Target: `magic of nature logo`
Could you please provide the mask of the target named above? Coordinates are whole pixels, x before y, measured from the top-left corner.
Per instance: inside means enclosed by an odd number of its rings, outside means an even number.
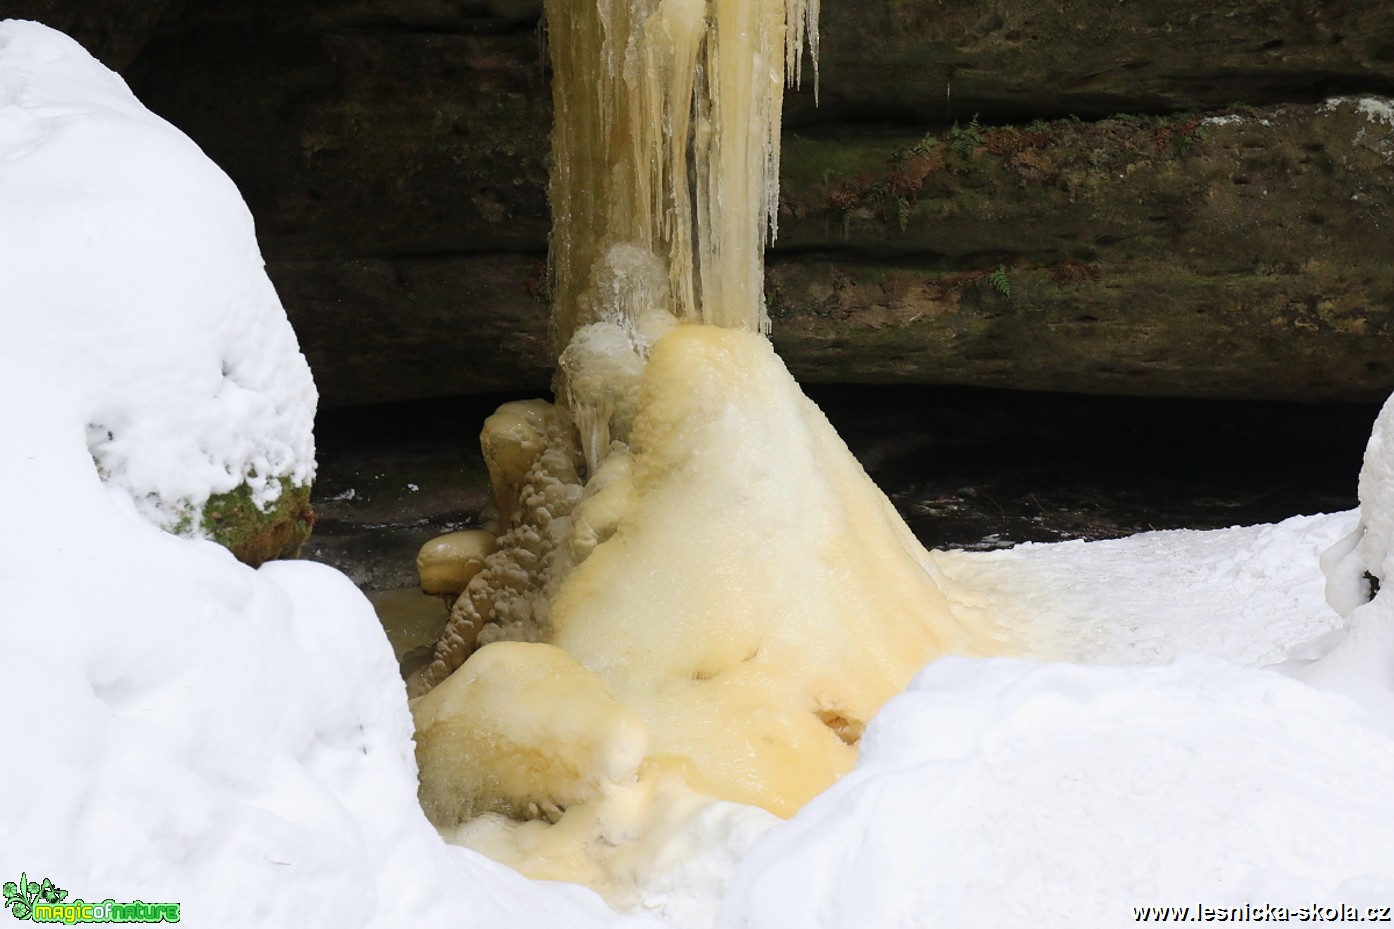
[[[180,903],[149,903],[138,900],[121,903],[109,898],[99,902],[87,902],[80,898],[68,902],[68,891],[59,887],[46,877],[39,882],[31,882],[23,872],[19,881],[8,881],[3,884],[4,907],[17,919],[43,923],[60,923],[66,925],[84,923],[152,923],[163,922],[176,923],[180,921]]]

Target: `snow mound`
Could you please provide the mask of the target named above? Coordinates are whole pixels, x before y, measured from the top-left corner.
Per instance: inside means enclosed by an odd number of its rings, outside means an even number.
[[[1348,615],[1357,607],[1371,599],[1366,574],[1380,581],[1394,578],[1394,397],[1390,397],[1376,419],[1366,450],[1359,479],[1360,517],[1359,525],[1344,541],[1330,550],[1323,559],[1328,583],[1327,594],[1332,606],[1344,615]]]
[[[1379,413],[1368,442],[1359,479],[1360,517],[1356,529],[1325,552],[1322,558],[1328,604],[1345,617],[1344,629],[1316,639],[1286,667],[1299,679],[1331,691],[1344,694],[1370,709],[1373,720],[1387,733],[1394,737],[1394,396]]]
[[[1359,708],[1271,672],[1240,669],[1215,659],[1192,657],[1158,669],[1117,668],[946,658],[932,664],[876,717],[866,735],[859,768],[755,845],[729,887],[722,926],[912,927],[942,925],[1013,927],[1132,925],[1135,907],[1199,904],[1233,907],[1269,903],[1297,908],[1315,903],[1386,904],[1394,893],[1394,798],[1386,787],[1394,773],[1394,743],[1370,732]]]
[[[1246,667],[1262,667],[1284,660],[1294,648],[1341,627],[1341,618],[1325,603],[1319,557],[1355,527],[1358,513],[1291,517],[1282,523],[1204,531],[1176,530],[1144,533],[1116,540],[1022,545],[998,552],[932,552],[945,580],[941,583],[958,613],[988,613],[1028,646],[1032,657],[1098,664],[1162,664],[1187,651],[1216,656]]]
[[[104,478],[142,517],[162,527],[197,530],[201,505],[211,496],[248,484],[254,503],[265,506],[282,493],[282,480],[307,485],[314,473],[312,426],[317,397],[310,372],[263,265],[249,212],[232,182],[186,136],[145,109],[121,80],[63,34],[33,23],[5,21],[0,26],[0,269],[7,333],[23,329],[39,340],[62,340],[61,350],[35,352],[29,343],[9,339],[0,352],[16,383],[48,386],[43,405],[50,416],[74,419]]]

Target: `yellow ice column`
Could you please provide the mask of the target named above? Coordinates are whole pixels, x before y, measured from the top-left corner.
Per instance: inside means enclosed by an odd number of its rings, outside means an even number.
[[[816,38],[817,0],[548,0],[546,5],[554,78],[552,206],[553,336],[559,352],[582,325],[603,320],[615,322],[617,310],[595,286],[611,248],[621,243],[649,252],[662,263],[668,281],[667,307],[678,319],[768,332],[763,296],[763,248],[775,231],[782,92],[786,76],[797,77],[805,43]]]

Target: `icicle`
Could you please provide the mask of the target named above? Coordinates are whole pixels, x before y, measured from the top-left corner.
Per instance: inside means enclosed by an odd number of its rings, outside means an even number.
[[[555,164],[551,190],[555,222],[552,243],[554,294],[553,339],[558,352],[582,326],[616,315],[590,292],[597,265],[616,244],[647,249],[664,265],[669,283],[669,308],[680,319],[768,333],[763,294],[763,246],[777,231],[780,114],[783,85],[800,81],[805,48],[816,56],[818,2],[812,0],[601,0],[596,5],[549,0],[547,8],[554,45]]]

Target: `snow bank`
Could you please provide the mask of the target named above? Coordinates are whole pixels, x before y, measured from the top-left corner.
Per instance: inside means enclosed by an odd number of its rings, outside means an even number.
[[[910,927],[943,925],[1013,927],[1133,925],[1135,906],[1386,905],[1394,898],[1394,798],[1386,788],[1394,774],[1394,742],[1373,736],[1358,708],[1276,674],[1242,669],[1209,658],[1190,658],[1163,668],[1131,669],[944,659],[931,665],[871,723],[858,769],[755,847],[728,890],[723,927]]]
[[[1394,396],[1378,414],[1366,451],[1359,480],[1360,520],[1355,530],[1323,556],[1328,603],[1346,618],[1342,632],[1318,638],[1288,666],[1294,675],[1316,686],[1348,696],[1370,708],[1373,717],[1384,731],[1394,737]]]
[[[248,211],[233,184],[188,138],[141,106],[122,81],[65,36],[34,24],[10,21],[0,28],[0,276],[7,325],[63,342],[41,348],[10,341],[12,375],[32,389],[43,383],[51,393],[28,395],[54,417],[80,417],[84,440],[113,490],[155,525],[198,527],[198,510],[209,496],[249,484],[254,502],[265,505],[279,496],[282,477],[297,486],[309,483],[314,470],[312,428],[316,396],[310,372],[262,264]]]
[[[34,23],[0,22],[0,436],[0,699],[7,728],[0,760],[0,879],[49,878],[75,899],[180,902],[183,922],[197,926],[609,926],[617,920],[593,895],[534,884],[478,856],[443,844],[417,807],[410,718],[390,650],[367,600],[338,572],[308,563],[273,563],[253,572],[213,543],[176,538],[149,525],[170,520],[169,501],[191,500],[244,480],[309,479],[314,389],[257,253],[250,219],[233,186],[187,139],[143,109],[121,82],[66,37]]]
[[[1190,907],[1184,921],[1206,921],[1201,906],[1267,921],[1325,921],[1382,917],[1394,895],[1394,801],[1387,789],[1394,761],[1394,594],[1385,586],[1371,599],[1365,573],[1384,580],[1394,568],[1394,403],[1391,399],[1375,425],[1360,478],[1361,511],[1221,531],[1152,533],[1107,543],[1023,546],[1008,553],[935,554],[958,612],[990,611],[1061,658],[1135,665],[1119,667],[946,659],[933,663],[871,722],[856,770],[760,841],[734,872],[718,925],[734,927],[915,927],[941,924],[1004,927],[1132,925],[1145,907]]]
[[[933,552],[944,579],[941,584],[958,614],[988,613],[1029,647],[1032,657],[1095,664],[1160,664],[1188,652],[1218,656],[1244,667],[1263,667],[1286,659],[1293,649],[1341,627],[1341,617],[1326,604],[1319,558],[1354,529],[1358,513],[1292,517],[1282,523],[1207,531],[1178,530],[1144,533],[1116,540],[1023,545],[995,552]]]
[[[1371,599],[1366,574],[1378,579],[1394,581],[1394,397],[1390,397],[1377,418],[1366,450],[1359,481],[1360,523],[1341,545],[1327,555],[1328,600],[1344,616]]]

